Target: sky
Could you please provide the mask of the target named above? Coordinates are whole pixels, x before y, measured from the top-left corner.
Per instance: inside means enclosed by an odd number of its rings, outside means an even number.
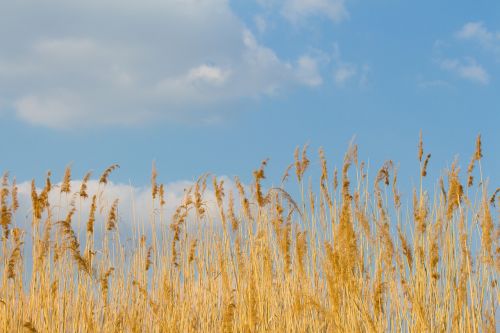
[[[300,0],[119,0],[98,1],[26,0],[14,1],[0,0],[0,170],[8,171],[21,182],[36,178],[40,183],[47,170],[52,170],[55,179],[61,178],[65,167],[71,163],[74,178],[81,178],[86,171],[93,170],[97,174],[114,162],[122,167],[112,175],[112,181],[139,187],[149,185],[152,160],[156,162],[160,182],[177,184],[194,179],[206,172],[229,177],[238,175],[247,183],[263,158],[270,158],[268,174],[269,182],[278,182],[296,147],[309,144],[313,168],[319,169],[317,150],[323,146],[331,166],[341,164],[344,152],[353,139],[359,146],[360,158],[369,161],[373,173],[389,158],[400,165],[400,177],[410,186],[418,180],[417,144],[420,130],[423,134],[426,152],[432,153],[428,174],[435,179],[458,157],[464,170],[474,150],[476,135],[482,134],[484,156],[482,168],[493,190],[500,184],[500,2],[496,1]]]

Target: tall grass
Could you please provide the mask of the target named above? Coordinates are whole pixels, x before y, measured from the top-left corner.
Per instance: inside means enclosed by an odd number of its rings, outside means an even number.
[[[495,332],[497,327],[499,290],[497,283],[500,271],[500,230],[498,189],[490,193],[481,170],[481,140],[478,136],[476,150],[464,176],[456,162],[436,184],[436,190],[423,187],[431,154],[425,153],[421,140],[418,151],[420,184],[413,190],[412,205],[405,207],[398,188],[397,169],[391,160],[384,164],[370,180],[364,163],[358,161],[356,146],[350,147],[339,172],[330,173],[324,153],[320,151],[321,175],[317,191],[306,183],[306,174],[310,166],[306,148],[295,153],[295,162],[287,170],[279,187],[267,188],[263,184],[267,160],[253,174],[254,182],[248,187],[235,178],[236,191],[227,192],[224,182],[204,175],[190,188],[173,216],[164,216],[165,187],[157,182],[157,171],[153,165],[151,195],[150,232],[136,225],[130,241],[120,239],[119,201],[106,202],[103,198],[109,178],[118,165],[111,165],[100,177],[97,193],[88,193],[87,183],[92,175],[86,174],[79,188],[71,188],[71,171],[68,166],[60,186],[53,186],[50,173],[42,190],[32,186],[31,231],[14,227],[13,217],[19,207],[16,184],[6,173],[2,179],[1,193],[0,332],[230,332]],[[293,198],[286,189],[293,167],[300,190],[297,198]],[[205,191],[210,187],[214,190],[216,211],[210,210]],[[32,254],[24,250],[24,242],[32,243]],[[49,194],[59,192],[59,199],[51,203]],[[82,209],[82,202],[89,202],[89,210]]]

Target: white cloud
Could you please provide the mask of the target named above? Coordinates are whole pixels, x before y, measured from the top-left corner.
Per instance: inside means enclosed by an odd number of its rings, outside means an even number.
[[[325,16],[334,22],[338,23],[350,17],[345,4],[345,0],[285,0],[283,5],[282,12],[286,18],[293,22],[297,22],[312,16]]]
[[[464,39],[478,39],[484,41],[488,41],[492,39],[492,35],[484,26],[482,22],[469,22],[464,25],[457,33],[457,37]]]
[[[224,83],[230,75],[230,71],[225,71],[215,66],[203,65],[193,68],[188,72],[187,77],[188,81],[192,82],[201,81],[206,82],[210,84],[216,85],[220,85]]]
[[[366,64],[360,65],[349,62],[344,61],[338,44],[334,43],[332,58],[335,64],[334,66],[333,75],[334,82],[336,86],[341,87],[345,85],[350,81],[357,80],[359,87],[366,87],[369,82],[369,73],[371,70],[370,66]]]
[[[302,56],[298,61],[297,75],[300,81],[305,84],[312,87],[322,85],[323,81],[318,69],[318,60],[310,56]]]
[[[218,90],[227,82],[231,75],[230,69],[224,69],[214,66],[204,64],[190,69],[185,73],[177,77],[168,77],[158,82],[154,90],[157,95],[162,95],[169,96],[178,103],[183,103],[191,101],[191,103],[213,102],[221,99],[224,97],[218,94]]]
[[[256,15],[254,18],[254,23],[258,32],[262,34],[263,33],[267,31],[268,27],[267,21],[266,20],[263,16],[259,15]]]
[[[79,224],[76,218],[73,224],[75,231],[86,230],[83,224],[89,213],[92,195],[98,194],[98,201],[96,223],[96,231],[103,230],[109,210],[115,199],[119,200],[118,206],[119,226],[121,230],[130,231],[133,225],[139,225],[143,229],[148,229],[151,225],[153,215],[158,223],[160,215],[157,202],[153,205],[150,186],[144,187],[137,187],[132,185],[109,182],[104,188],[96,180],[88,181],[88,199],[80,201],[77,195],[76,205],[77,211],[76,216],[81,216],[83,221]],[[162,213],[165,225],[169,225],[177,207],[182,203],[185,197],[186,190],[194,185],[194,181],[177,181],[166,184],[164,197],[166,202],[161,213]],[[31,182],[23,182],[18,185],[18,192],[20,207],[15,217],[15,225],[31,230]],[[60,183],[54,185],[49,197],[55,219],[65,216],[74,193],[78,192],[81,184],[81,180],[75,180],[70,182],[72,193],[67,197],[59,194]],[[218,221],[218,210],[214,192],[210,185],[212,181],[208,180],[208,185],[203,197],[208,217]],[[218,182],[223,181],[226,195],[232,190],[237,199],[237,189],[233,181],[226,176],[218,177]],[[239,200],[235,199],[236,209],[237,211]],[[223,205],[228,205],[226,200]]]
[[[23,97],[15,102],[15,106],[17,111],[17,115],[22,119],[28,122],[41,124],[46,123],[51,126],[56,127],[63,127],[74,120],[82,117],[86,112],[80,108],[82,104],[79,100],[77,96],[72,96],[61,93],[56,96],[39,96],[31,95]]]
[[[468,40],[474,41],[478,43],[483,47],[488,50],[493,51],[499,55],[500,55],[500,31],[491,31],[486,28],[482,22],[469,22],[464,25],[456,34],[459,39]]]
[[[490,82],[490,72],[483,66],[484,62],[488,63],[488,56],[481,59],[482,65],[477,61],[476,57],[470,56],[458,57],[449,55],[450,51],[458,47],[463,48],[463,41],[471,41],[478,44],[484,50],[491,55],[496,56],[500,56],[500,32],[495,32],[488,30],[482,22],[469,22],[465,24],[454,34],[455,42],[448,42],[440,40],[435,41],[433,48],[435,63],[442,69],[450,72],[466,80],[483,85],[488,85]],[[438,80],[437,84],[433,84],[433,86],[443,86],[442,80]],[[468,49],[470,53],[474,49],[469,46]]]
[[[335,84],[339,86],[343,85],[349,80],[355,76],[357,72],[357,70],[355,66],[351,64],[342,64],[338,66],[338,67],[334,72],[334,78]]]
[[[479,64],[472,58],[466,58],[464,61],[456,59],[443,59],[439,61],[440,68],[447,70],[456,74],[463,78],[483,85],[487,85],[490,79],[487,71]]]
[[[0,98],[4,109],[14,108],[17,116],[30,123],[56,128],[67,128],[108,124],[128,125],[159,119],[199,118],[201,122],[213,118],[222,103],[230,103],[246,97],[254,98],[264,94],[273,94],[294,85],[317,85],[321,81],[313,63],[304,64],[302,60],[283,60],[272,49],[261,44],[232,11],[227,0],[189,0],[97,1],[27,0],[22,2],[7,2],[2,5],[2,27],[0,34],[2,49],[0,56]],[[334,3],[326,5],[325,10],[333,13]],[[315,12],[324,5],[312,4]],[[200,117],[187,117],[194,114]]]

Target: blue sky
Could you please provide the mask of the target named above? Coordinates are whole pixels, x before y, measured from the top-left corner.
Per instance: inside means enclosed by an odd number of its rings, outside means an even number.
[[[360,147],[360,158],[371,161],[372,173],[388,158],[400,163],[400,176],[410,184],[418,179],[416,148],[419,131],[423,132],[427,151],[431,153],[430,176],[436,176],[458,156],[464,169],[473,151],[476,134],[482,133],[484,149],[483,170],[490,178],[490,188],[498,187],[500,177],[500,1],[434,1],[252,0],[242,1],[208,0],[78,1],[44,0],[0,1],[0,142],[2,154],[0,169],[9,171],[21,181],[42,177],[49,168],[58,179],[68,163],[72,162],[75,178],[90,169],[100,171],[116,161],[122,168],[112,176],[114,180],[139,186],[148,184],[151,162],[155,159],[163,182],[193,179],[206,171],[228,176],[239,175],[247,182],[263,158],[270,157],[269,178],[277,182],[285,168],[292,160],[295,147],[309,142],[315,162],[319,146],[323,146],[332,165],[341,163],[343,153],[353,136]]]

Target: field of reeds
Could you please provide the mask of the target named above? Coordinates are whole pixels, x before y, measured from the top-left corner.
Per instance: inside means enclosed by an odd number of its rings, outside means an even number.
[[[428,181],[427,168],[430,158],[420,141],[415,159],[420,181],[408,198],[401,198],[395,164],[389,160],[369,178],[364,162],[358,161],[357,146],[350,146],[338,171],[327,164],[323,151],[319,152],[318,182],[309,182],[310,164],[307,148],[296,150],[295,159],[276,187],[265,186],[266,161],[253,173],[253,184],[244,184],[236,178],[230,191],[223,181],[211,176],[202,176],[187,190],[182,203],[168,217],[163,210],[166,202],[164,185],[158,184],[156,170],[152,174],[150,216],[144,216],[148,226],[131,223],[125,236],[121,232],[120,201],[103,199],[115,164],[97,178],[98,188],[92,192],[87,186],[92,177],[87,173],[75,187],[69,167],[63,180],[53,184],[49,173],[44,184],[32,184],[30,210],[21,213],[31,222],[22,228],[17,220],[19,206],[14,178],[5,173],[1,186],[0,332],[495,332],[498,327],[500,290],[497,284],[500,272],[500,189],[488,189],[486,176],[481,169],[481,141],[478,137],[472,159],[464,170],[456,162],[440,176]],[[291,182],[298,182],[298,191],[287,190]]]

